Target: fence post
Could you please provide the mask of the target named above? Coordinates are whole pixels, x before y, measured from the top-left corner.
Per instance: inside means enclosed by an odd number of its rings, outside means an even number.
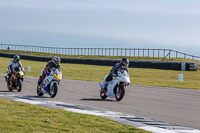
[[[176,59],[178,56],[178,51],[176,51]]]
[[[163,57],[165,57],[165,48],[164,50],[163,54],[164,52]]]
[[[134,49],[134,58],[135,56],[135,47]]]
[[[148,50],[148,58],[149,56],[149,48]]]
[[[139,56],[139,47],[138,49],[138,58]]]
[[[153,58],[154,56],[154,48],[153,50]]]
[[[159,56],[159,48],[158,50],[158,58]]]
[[[143,50],[143,58],[144,56],[144,48]]]

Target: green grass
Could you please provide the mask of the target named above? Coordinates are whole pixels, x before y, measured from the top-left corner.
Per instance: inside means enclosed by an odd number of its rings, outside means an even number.
[[[155,69],[135,68],[130,68],[131,84],[140,85],[158,86],[167,87],[183,88],[194,89],[200,89],[200,81],[199,83],[200,76],[200,72],[198,71],[179,71],[165,70]],[[74,80],[95,81],[103,81],[105,75],[109,73],[109,72],[112,67],[106,66],[87,65],[77,64],[71,64],[61,63],[61,67],[63,74],[63,78],[66,79]],[[39,77],[40,73],[41,70],[45,68],[46,62],[40,62],[24,60],[21,60],[26,72],[25,76],[30,76]],[[0,57],[0,63],[1,61],[0,69],[0,73],[6,73],[6,68],[7,70],[8,62],[12,59],[10,58],[4,58]],[[178,74],[183,74],[184,78],[184,82],[179,82],[178,79]],[[31,72],[27,71],[28,67],[31,67]]]
[[[147,133],[147,131],[142,130],[134,128],[135,127],[125,125],[105,118],[89,115],[69,112],[64,110],[44,107],[40,106],[33,105],[20,102],[17,102],[7,99],[0,98],[0,112],[1,116],[0,123],[0,132],[7,133],[16,132],[20,133],[24,133],[35,132],[33,133],[49,132],[53,133],[56,132],[61,133],[59,132],[89,133],[110,133],[114,132],[119,133],[126,132],[143,133]]]

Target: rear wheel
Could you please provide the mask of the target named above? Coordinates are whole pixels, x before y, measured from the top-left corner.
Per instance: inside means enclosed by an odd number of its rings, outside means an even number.
[[[104,88],[101,88],[100,91],[100,96],[102,99],[106,99],[107,97],[106,93],[105,95],[106,91]]]
[[[18,82],[17,91],[20,92],[21,92],[22,86],[22,81],[20,79]]]
[[[123,100],[121,99],[123,98],[125,93],[125,89],[124,86],[121,85],[117,87],[115,93],[115,97],[117,101]]]
[[[39,96],[43,96],[44,95],[42,91],[40,90],[43,89],[39,86],[37,86],[37,95]]]
[[[54,83],[52,87],[52,89],[50,89],[50,97],[53,98],[55,97],[57,93],[58,87],[56,83]]]

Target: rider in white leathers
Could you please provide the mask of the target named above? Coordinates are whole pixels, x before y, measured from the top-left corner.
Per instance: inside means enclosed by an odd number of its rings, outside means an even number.
[[[18,55],[14,55],[13,59],[10,61],[7,69],[7,81],[8,85],[10,83],[8,82],[11,75],[13,71],[16,67],[19,67],[21,70],[22,71],[24,72],[24,69],[20,60],[19,62],[20,59],[20,56]]]

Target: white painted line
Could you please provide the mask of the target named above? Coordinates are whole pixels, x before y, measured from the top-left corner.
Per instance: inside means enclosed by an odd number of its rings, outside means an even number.
[[[29,100],[23,99],[15,99],[15,101],[18,101],[31,104],[38,105],[36,104],[41,104],[43,102]]]
[[[74,109],[66,108],[68,109],[64,109],[64,110],[78,113],[87,114],[98,116],[104,116],[105,114],[98,112],[85,110]]]
[[[142,126],[140,127],[136,127],[147,131],[149,131],[157,133],[180,133],[180,132],[169,130],[156,127],[150,126]],[[181,133],[182,133],[182,132],[181,131]]]

